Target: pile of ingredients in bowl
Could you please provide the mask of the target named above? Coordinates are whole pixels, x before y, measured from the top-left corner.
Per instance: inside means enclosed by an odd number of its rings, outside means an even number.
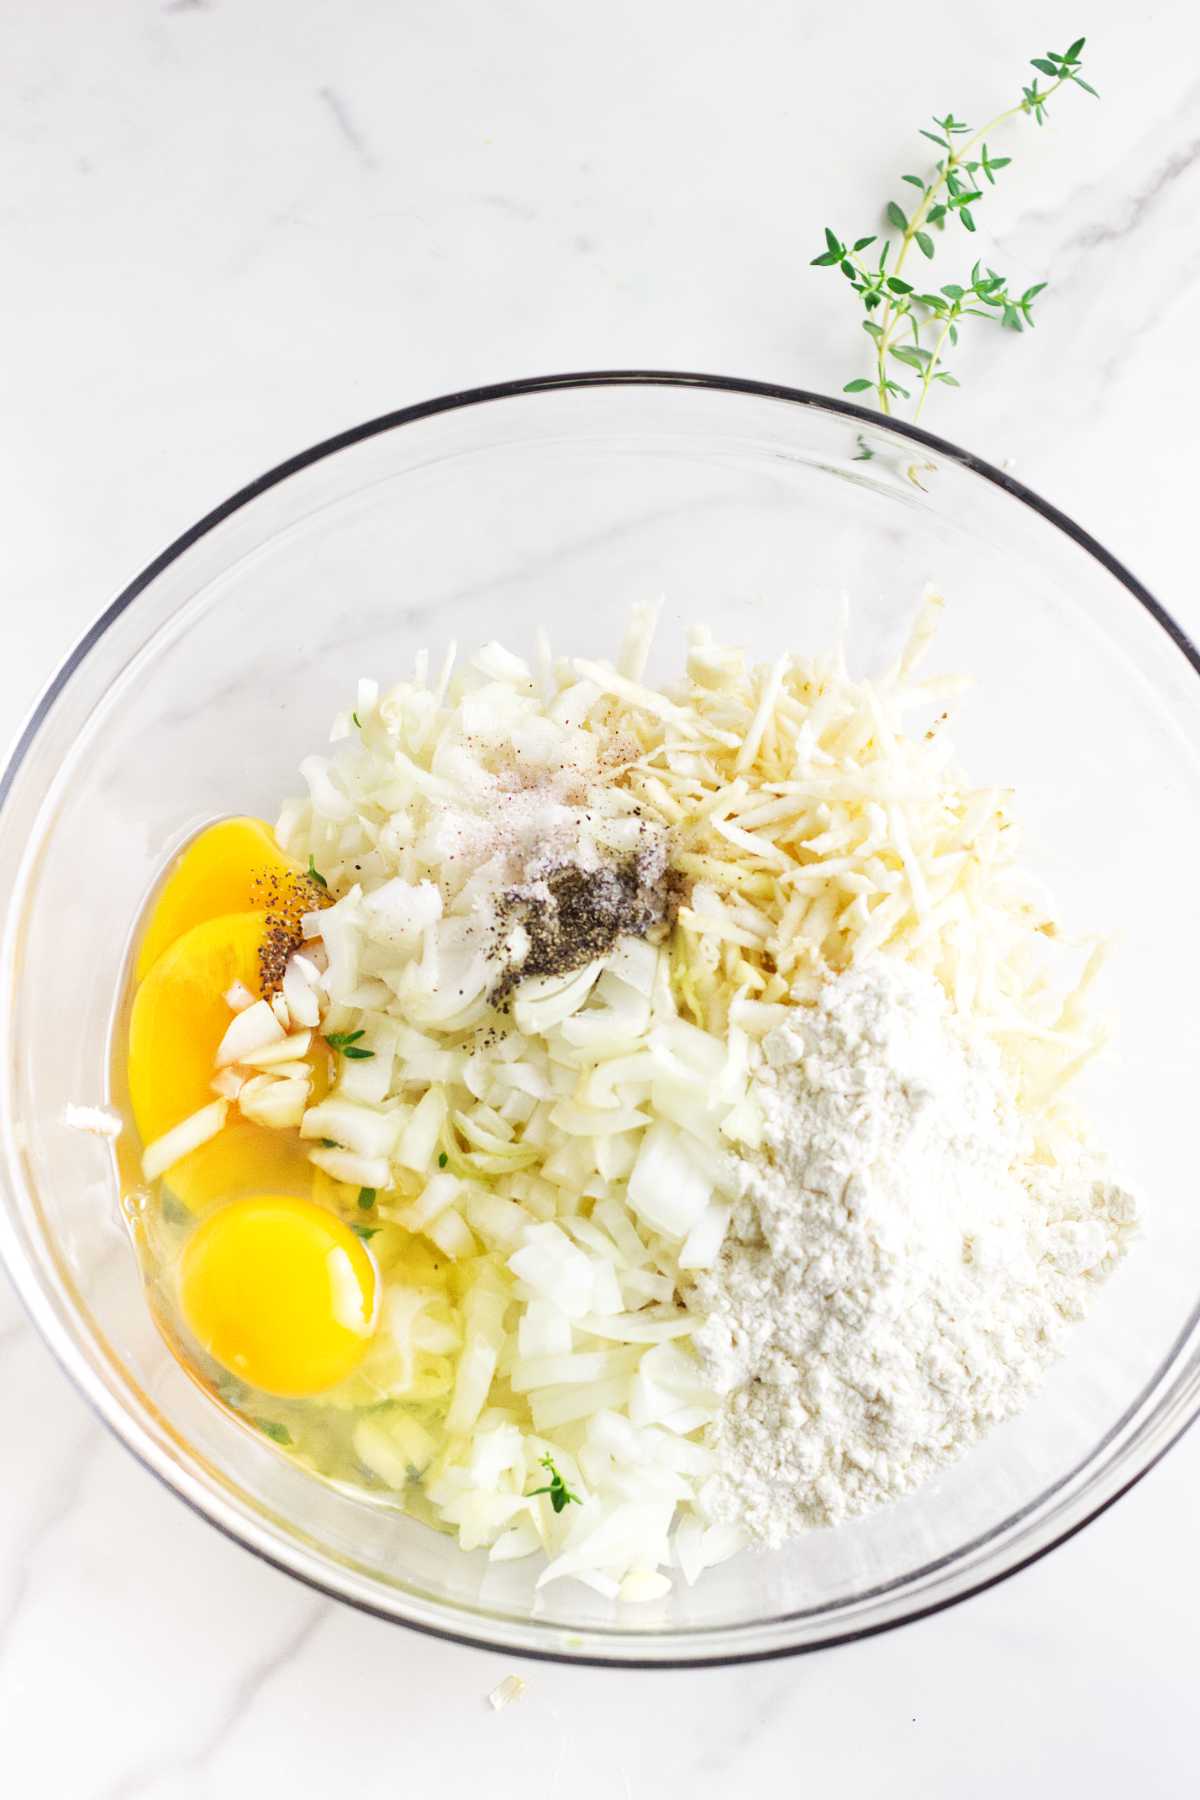
[[[1134,1232],[1136,1209],[1069,1108],[1067,1090],[1102,1042],[1088,1006],[1101,946],[1066,935],[1020,865],[1009,793],[969,786],[952,756],[945,707],[965,684],[919,674],[943,602],[928,594],[900,659],[876,679],[853,679],[840,652],[758,665],[696,628],[678,681],[646,684],[653,610],[636,610],[617,661],[520,657],[494,643],[381,691],[366,680],[272,829],[250,818],[217,822],[184,848],[154,895],[136,950],[124,1077],[141,1144],[143,1181],[126,1202],[157,1314],[186,1365],[220,1402],[321,1478],[427,1522],[495,1561],[539,1556],[539,1586],[568,1575],[619,1601],[652,1601],[737,1551],[866,1514],[923,1484],[1026,1403]]]

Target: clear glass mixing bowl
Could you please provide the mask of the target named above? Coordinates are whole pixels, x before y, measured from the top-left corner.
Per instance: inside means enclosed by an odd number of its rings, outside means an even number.
[[[34,1319],[67,1371],[132,1452],[196,1510],[251,1550],[321,1589],[393,1620],[468,1642],[570,1660],[651,1665],[715,1662],[813,1649],[900,1624],[963,1598],[1047,1552],[1112,1501],[1158,1459],[1198,1409],[1200,1236],[1191,1144],[1200,1043],[1200,691],[1196,653],[1148,594],[1085,533],[1007,478],[939,440],[814,395],[707,377],[621,374],[550,379],[454,396],[377,420],[296,457],[220,507],[158,558],[97,622],[41,700],[0,785],[0,876],[6,913],[0,1006],[4,1186],[0,1249]],[[529,1568],[462,1554],[451,1541],[321,1486],[215,1408],[181,1371],[155,1330],[118,1210],[117,1175],[105,1144],[64,1125],[65,1104],[104,1098],[112,1013],[131,923],[164,859],[204,821],[233,811],[271,815],[358,675],[399,676],[420,646],[501,638],[519,649],[543,623],[559,652],[607,653],[633,599],[666,595],[659,668],[678,659],[685,626],[700,619],[762,655],[829,642],[849,596],[851,650],[860,668],[882,663],[897,648],[927,579],[951,596],[935,663],[978,677],[955,734],[974,779],[1017,787],[1030,859],[1046,873],[1068,919],[1117,934],[1106,997],[1121,1020],[1119,1051],[1091,1077],[1091,1103],[1149,1201],[1147,1231],[1033,1406],[935,1484],[888,1511],[771,1554],[742,1556],[650,1607],[615,1609],[568,1582],[535,1595]]]

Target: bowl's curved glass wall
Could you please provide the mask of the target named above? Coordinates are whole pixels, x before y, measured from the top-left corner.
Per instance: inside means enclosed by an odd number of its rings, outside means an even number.
[[[997,1577],[1077,1524],[1142,1471],[1196,1408],[1200,1234],[1189,1141],[1200,1046],[1200,736],[1196,669],[1165,627],[1083,542],[953,454],[804,400],[711,385],[615,382],[510,393],[403,421],[303,465],[203,530],[98,631],[48,703],[12,771],[0,818],[0,870],[8,906],[3,984],[3,1135],[8,1187],[0,1242],[38,1322],[76,1379],[132,1448],[218,1523],[299,1574],[399,1619],[518,1649],[646,1662],[717,1658],[811,1646],[896,1622]],[[1068,920],[1113,931],[1118,942],[1103,998],[1121,1018],[1119,1052],[1093,1074],[1090,1095],[1112,1141],[1150,1201],[1148,1230],[1033,1407],[929,1489],[887,1512],[770,1555],[743,1557],[653,1606],[617,1612],[568,1583],[534,1594],[530,1569],[464,1556],[448,1541],[319,1486],[211,1407],[175,1364],[151,1324],[118,1211],[116,1173],[105,1146],[64,1126],[65,1104],[101,1099],[112,1008],[130,925],[163,859],[206,818],[229,812],[273,813],[359,674],[397,678],[420,649],[499,638],[520,650],[544,624],[558,654],[610,652],[631,601],[665,596],[656,671],[676,665],[688,625],[699,620],[761,654],[831,642],[849,605],[849,654],[860,668],[882,665],[898,647],[927,580],[950,597],[931,667],[972,672],[977,690],[957,707],[956,742],[974,780],[1018,787],[1029,857],[1046,875]]]

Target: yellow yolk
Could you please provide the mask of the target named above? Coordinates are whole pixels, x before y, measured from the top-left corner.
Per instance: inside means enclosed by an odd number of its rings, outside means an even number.
[[[212,825],[195,838],[176,859],[160,888],[138,952],[135,975],[140,982],[165,950],[186,932],[203,922],[222,915],[264,910],[274,902],[280,880],[294,881],[302,872],[280,849],[270,828],[262,821],[251,818],[232,818]]]
[[[212,1100],[215,1053],[234,1015],[223,995],[238,982],[258,998],[261,992],[259,955],[269,928],[263,912],[243,912],[211,919],[188,930],[160,956],[136,992],[130,1017],[128,1079],[135,1121],[143,1144],[148,1144]],[[272,1131],[241,1119],[232,1110],[228,1124],[216,1137],[175,1164],[164,1180],[184,1206],[200,1211],[215,1201],[266,1189],[311,1190],[311,1168],[295,1135]]]
[[[264,1392],[282,1397],[309,1397],[331,1388],[351,1374],[364,1356],[374,1329],[376,1310],[376,1270],[364,1245],[343,1221],[314,1203],[276,1195],[261,1195],[231,1203],[210,1215],[188,1239],[180,1264],[180,1300],[186,1323],[205,1350],[231,1373]]]

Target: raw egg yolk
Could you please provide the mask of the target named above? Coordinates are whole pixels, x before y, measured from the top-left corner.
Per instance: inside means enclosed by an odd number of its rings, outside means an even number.
[[[360,1239],[333,1214],[315,1203],[277,1195],[261,1195],[230,1203],[208,1217],[187,1241],[180,1264],[180,1299],[185,1320],[202,1347],[228,1371],[260,1390],[281,1397],[310,1397],[331,1388],[351,1374],[365,1354],[375,1324],[377,1279],[374,1263]]]
[[[222,915],[265,910],[277,904],[280,892],[303,878],[298,866],[281,851],[268,824],[253,818],[232,818],[216,823],[199,834],[176,859],[160,887],[138,951],[135,975],[141,981],[166,949],[196,925]]]
[[[322,899],[305,874],[281,851],[270,828],[259,819],[235,818],[218,822],[200,833],[179,855],[158,890],[138,951],[136,973],[139,984],[131,1014],[127,1073],[134,1115],[143,1143],[150,1142],[211,1101],[215,1051],[233,1015],[224,996],[236,984],[261,998],[264,958],[274,971],[286,955],[289,930]],[[268,1190],[312,1192],[312,1169],[295,1138],[240,1119],[234,1112],[223,1130],[170,1169],[165,1183],[187,1209],[203,1212],[216,1202]],[[327,1077],[323,1059],[315,1058],[312,1100],[320,1099]]]
[[[212,1100],[215,1052],[234,1015],[223,995],[238,982],[258,998],[261,992],[259,956],[270,928],[264,913],[251,911],[211,919],[188,930],[160,956],[137,990],[131,1011],[127,1073],[133,1113],[142,1142],[148,1144]],[[276,1188],[311,1191],[311,1168],[293,1135],[275,1132],[232,1115],[224,1130],[174,1165],[164,1180],[183,1205],[196,1212],[218,1200]]]

